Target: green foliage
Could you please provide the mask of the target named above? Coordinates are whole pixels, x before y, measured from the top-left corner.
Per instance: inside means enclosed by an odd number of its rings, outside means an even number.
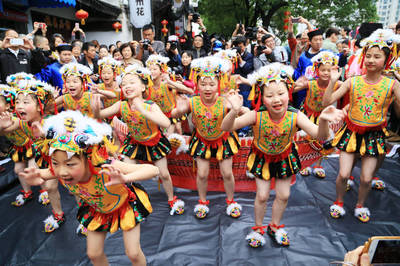
[[[354,28],[362,22],[374,22],[378,19],[375,2],[374,0],[301,0],[293,1],[271,0],[200,0],[199,7],[199,11],[210,33],[216,32],[221,33],[228,37],[231,35],[237,23],[241,22],[248,26],[256,26],[258,20],[263,26],[275,28],[282,35],[286,35],[283,31],[283,12],[289,9],[294,17],[301,16],[311,21],[315,22],[315,26],[325,29],[331,26],[341,27],[346,26]]]

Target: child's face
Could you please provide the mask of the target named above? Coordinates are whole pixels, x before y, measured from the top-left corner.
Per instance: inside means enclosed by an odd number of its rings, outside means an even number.
[[[142,95],[146,88],[141,79],[136,75],[132,74],[127,74],[129,75],[124,76],[123,81],[122,79],[121,87],[125,97],[128,99],[133,99],[133,98],[142,96]]]
[[[278,82],[270,82],[268,86],[264,86],[263,90],[263,97],[262,99],[264,104],[269,112],[272,116],[277,116],[278,118],[287,110],[288,104],[289,99],[288,90],[285,83],[281,82],[277,83]]]
[[[150,65],[149,69],[151,73],[152,78],[153,80],[159,78],[161,75],[161,70],[159,66],[157,65]]]
[[[200,78],[198,84],[198,88],[201,98],[205,101],[213,101],[215,98],[218,92],[218,79],[216,78],[206,77],[204,78]]]
[[[61,178],[66,184],[71,185],[75,185],[79,182],[83,182],[87,181],[90,177],[90,172],[86,163],[85,159],[76,155],[72,156],[69,160],[66,151],[55,150],[51,156],[52,166],[56,177]]]
[[[331,75],[332,65],[330,64],[321,64],[318,69],[317,72],[318,78],[324,81],[330,80]]]
[[[181,61],[182,59],[182,64],[183,66],[187,66],[190,65],[190,64],[192,60],[192,58],[188,55],[185,53],[183,53],[182,56]]]
[[[105,84],[109,84],[113,82],[114,78],[114,74],[111,68],[112,67],[106,67],[104,68],[103,69],[101,75],[102,79]]]
[[[74,76],[69,76],[66,78],[66,82],[65,85],[68,92],[72,97],[76,97],[80,95],[82,91],[82,81],[80,77]]]
[[[10,104],[6,102],[6,98],[5,100],[4,96],[0,96],[0,113],[2,113],[9,110],[10,106]]]
[[[33,97],[36,97],[34,96],[29,94],[27,95],[23,95],[25,94],[21,93],[17,95],[17,96],[15,104],[16,111],[19,116],[22,120],[31,121],[33,121],[40,117],[40,108],[37,102]]]
[[[115,52],[113,56],[114,59],[119,61],[123,60],[122,54],[119,52]]]
[[[383,50],[379,49],[379,47],[372,47],[367,50],[364,62],[367,71],[375,72],[376,71],[382,71],[384,68],[386,58],[385,54]]]
[[[99,52],[99,56],[100,58],[104,58],[104,57],[108,56],[108,50],[105,48],[101,48]]]

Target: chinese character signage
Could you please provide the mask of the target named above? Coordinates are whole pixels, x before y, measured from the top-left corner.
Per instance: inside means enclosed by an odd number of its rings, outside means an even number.
[[[131,22],[135,28],[141,28],[145,25],[151,23],[151,1],[149,0],[129,0],[130,12],[130,18]]]

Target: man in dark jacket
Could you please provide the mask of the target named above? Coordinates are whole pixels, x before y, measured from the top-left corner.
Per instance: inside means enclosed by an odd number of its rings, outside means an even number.
[[[3,41],[2,47],[3,49],[0,53],[0,73],[1,83],[5,83],[7,76],[15,73],[22,72],[31,73],[30,58],[29,54],[23,49],[27,49],[29,50],[34,49],[32,42],[27,38],[20,39],[17,32],[14,30],[10,29],[5,32],[5,37]],[[24,42],[20,44],[15,44],[16,39]]]
[[[96,46],[94,43],[90,42],[85,42],[83,45],[82,49],[83,55],[84,55],[82,59],[79,63],[84,65],[88,67],[92,70],[93,74],[90,77],[93,81],[97,83],[99,78],[98,73],[98,66],[97,62],[98,60],[96,52]]]

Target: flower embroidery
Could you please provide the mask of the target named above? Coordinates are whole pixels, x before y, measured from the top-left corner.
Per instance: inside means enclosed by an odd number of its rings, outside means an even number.
[[[369,118],[372,112],[372,110],[371,106],[367,105],[366,104],[363,108],[364,117],[365,116],[367,116]]]
[[[371,89],[370,91],[368,91],[365,95],[366,98],[369,98],[374,95],[374,93]]]
[[[208,111],[206,112],[205,113],[206,118],[211,119],[212,118],[212,114]]]
[[[280,135],[279,131],[275,128],[274,129],[273,128],[271,132],[274,137],[279,137]]]

